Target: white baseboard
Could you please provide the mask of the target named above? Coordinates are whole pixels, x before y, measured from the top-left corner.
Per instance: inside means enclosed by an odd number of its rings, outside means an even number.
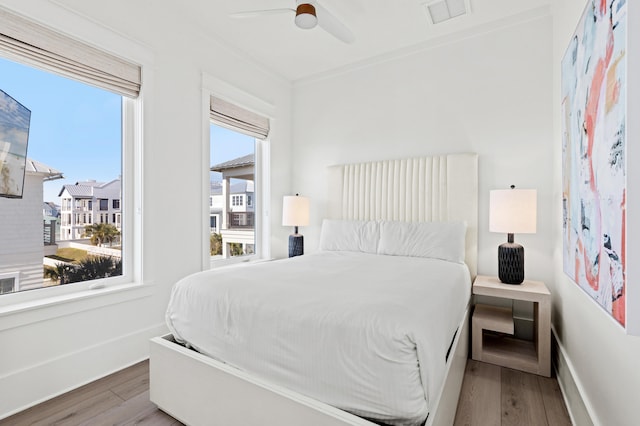
[[[557,335],[555,328],[552,326],[553,341],[552,343],[555,350],[554,366],[557,378],[572,424],[578,426],[586,426],[599,425],[594,414],[592,406],[584,396],[585,394],[584,389],[578,377],[575,372],[573,365]]]
[[[4,400],[0,406],[0,420],[38,404],[132,365],[149,357],[149,339],[167,333],[166,324],[162,323],[81,349],[57,358],[53,358],[25,369],[14,371],[0,377],[0,389],[11,389],[11,392],[2,392]]]

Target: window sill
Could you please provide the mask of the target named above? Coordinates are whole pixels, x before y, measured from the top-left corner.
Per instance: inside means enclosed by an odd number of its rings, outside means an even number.
[[[110,286],[98,289],[89,289],[58,296],[39,299],[0,307],[0,331],[6,330],[38,322],[75,314],[85,311],[93,310],[107,306],[152,296],[155,287],[149,283],[145,284],[125,284]]]

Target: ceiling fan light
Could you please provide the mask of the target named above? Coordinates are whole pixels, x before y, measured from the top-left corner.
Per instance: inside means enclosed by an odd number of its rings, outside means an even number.
[[[305,3],[298,5],[296,11],[295,24],[300,28],[305,29],[309,29],[314,28],[317,24],[317,20],[315,8],[312,4]]]

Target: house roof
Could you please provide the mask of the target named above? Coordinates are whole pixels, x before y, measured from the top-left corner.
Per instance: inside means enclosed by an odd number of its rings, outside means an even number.
[[[229,188],[230,194],[241,194],[249,192],[254,192],[254,186],[253,181],[240,180],[240,181],[232,183]],[[222,195],[222,186],[217,182],[211,182],[210,189],[210,195]]]
[[[38,161],[28,158],[27,158],[25,166],[25,173],[38,174],[43,175],[43,181],[49,181],[64,178],[63,173],[44,164]]]
[[[99,182],[92,180],[81,182],[77,182],[73,184],[64,185],[57,196],[61,196],[65,190],[73,197],[93,197],[95,194],[97,197],[96,190],[100,190],[107,187],[115,182],[121,181],[118,178],[108,182]]]
[[[253,166],[255,163],[254,153],[240,157],[215,165],[210,168],[211,171],[221,172],[228,169],[239,168],[237,167]]]

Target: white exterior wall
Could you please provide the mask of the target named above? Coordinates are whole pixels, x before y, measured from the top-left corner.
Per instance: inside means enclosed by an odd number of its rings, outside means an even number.
[[[42,212],[43,184],[42,177],[34,174],[26,174],[23,195],[23,199],[0,198],[0,210],[2,214],[2,220],[0,220],[0,273],[19,272],[19,285],[22,289],[35,286],[41,287],[43,282],[43,216]]]
[[[222,81],[252,98],[273,106],[274,113],[269,148],[271,198],[262,202],[272,208],[267,212],[273,234],[260,236],[271,244],[271,254],[286,258],[287,230],[279,223],[282,195],[290,192],[290,169],[278,165],[290,164],[290,142],[291,85],[253,63],[243,55],[208,37],[193,24],[179,17],[185,3],[169,2],[134,2],[123,0],[105,2],[30,0],[0,0],[1,4],[56,29],[72,34],[94,46],[143,64],[143,126],[139,131],[143,135],[142,202],[140,211],[132,211],[136,220],[136,232],[142,232],[142,241],[137,242],[135,249],[145,249],[135,262],[141,269],[144,286],[120,291],[87,293],[84,298],[22,311],[0,309],[0,341],[2,345],[0,369],[0,418],[55,395],[132,364],[148,356],[149,338],[166,333],[164,314],[172,285],[181,278],[203,269],[203,256],[208,253],[205,243],[208,219],[208,202],[205,190],[209,172],[202,158],[208,158],[203,119],[209,116],[203,101],[203,74]],[[76,13],[56,4],[78,8]],[[37,211],[42,215],[41,197]]]
[[[76,197],[71,195],[67,189],[63,190],[61,197],[62,202],[61,213],[65,218],[61,220],[61,238],[63,240],[72,240],[82,238],[85,232],[85,226],[95,223],[106,223],[114,225],[120,232],[122,227],[121,214],[121,209],[122,205],[118,208],[113,208],[113,201],[118,199],[121,203],[121,180],[115,180],[102,187],[93,187],[93,194],[90,198],[86,197]],[[87,207],[82,207],[76,208],[76,202],[80,200],[91,200],[91,209]],[[107,199],[107,210],[100,210],[100,199]],[[102,217],[107,221],[101,222],[101,215],[107,215]],[[70,207],[70,209],[65,210],[66,207]],[[68,220],[70,214],[70,223]],[[84,220],[86,216],[86,223]]]

